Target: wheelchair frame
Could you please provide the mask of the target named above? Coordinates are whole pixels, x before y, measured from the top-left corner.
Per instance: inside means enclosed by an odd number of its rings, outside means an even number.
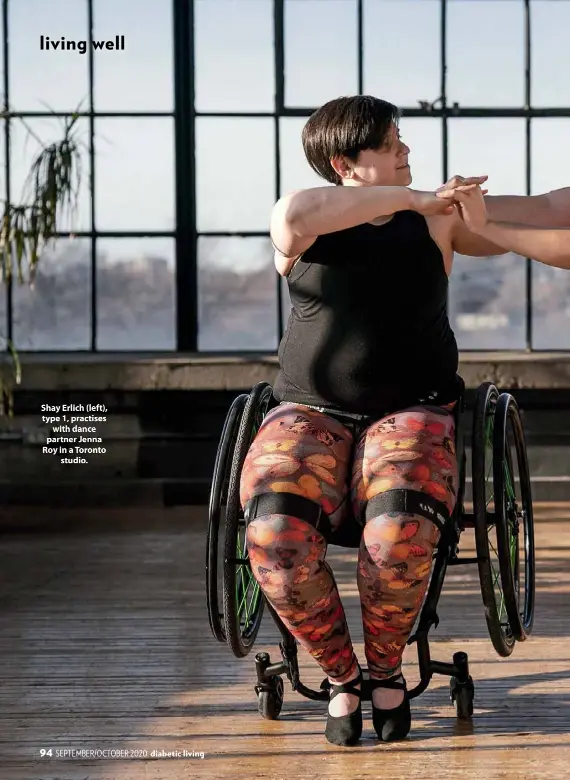
[[[430,581],[416,627],[407,644],[417,643],[420,682],[406,694],[412,700],[427,689],[434,674],[450,676],[450,696],[459,718],[470,718],[473,713],[474,684],[469,672],[468,654],[456,651],[451,663],[432,660],[428,638],[431,628],[440,624],[437,610],[448,566],[477,563],[489,631],[495,650],[502,656],[510,655],[516,640],[523,641],[531,633],[534,609],[534,538],[530,484],[522,424],[516,403],[510,394],[500,394],[492,383],[484,383],[477,392],[473,430],[473,513],[465,513],[466,456],[464,442],[464,396],[462,392],[454,410],[459,483],[456,503],[436,548]],[[219,613],[217,603],[217,561],[218,527],[224,495],[226,499],[226,530],[246,525],[236,492],[243,461],[255,433],[253,421],[257,418],[258,426],[269,409],[270,385],[260,382],[250,394],[237,397],[227,417],[216,460],[210,503],[207,555],[208,610],[212,632],[219,641],[227,641],[236,656],[245,656],[253,646],[264,607],[268,609],[282,637],[280,662],[272,663],[268,652],[257,653],[255,657],[257,681],[255,687],[260,715],[273,720],[279,716],[284,695],[282,675],[287,675],[293,689],[308,699],[329,701],[328,684],[326,678],[318,691],[309,688],[300,681],[297,642],[262,594],[260,608],[253,623],[251,644],[236,643],[233,589],[240,590],[237,581],[224,591],[224,614]],[[500,622],[494,590],[499,574],[493,582],[490,573],[489,529],[496,525],[501,584],[507,598],[507,626]],[[502,486],[499,501],[495,495],[495,512],[488,512],[485,491],[487,480],[485,450],[488,446],[501,455],[501,463],[493,457],[493,487]],[[249,566],[246,550],[236,549],[231,533],[225,544],[224,573],[231,574],[231,566]],[[459,557],[460,535],[469,528],[476,530],[477,557]],[[520,510],[514,494],[514,471],[507,429],[509,422],[513,432],[522,497]],[[525,564],[524,610],[520,611],[520,557],[519,530],[522,519],[524,534]],[[362,687],[362,700],[371,700],[370,681],[364,676]],[[498,410],[499,425],[495,425]]]

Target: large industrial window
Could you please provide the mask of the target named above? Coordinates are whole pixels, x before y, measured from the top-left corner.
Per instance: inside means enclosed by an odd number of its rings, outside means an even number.
[[[16,199],[38,144],[58,136],[60,119],[79,109],[78,132],[84,142],[83,179],[72,241],[64,228],[54,250],[43,257],[35,288],[15,284],[0,291],[0,331],[23,350],[150,350],[275,352],[287,322],[289,304],[286,284],[275,272],[268,232],[270,211],[276,199],[289,190],[322,184],[304,160],[300,137],[304,122],[318,105],[340,95],[366,93],[395,102],[403,109],[402,134],[411,149],[413,185],[422,189],[435,188],[453,174],[488,174],[490,194],[535,194],[570,184],[570,167],[563,152],[570,127],[570,88],[564,77],[570,63],[564,31],[570,29],[570,0],[57,0],[1,0],[5,131],[0,146],[4,199]],[[462,349],[570,349],[570,275],[511,254],[492,258],[456,258],[449,299],[450,319]],[[127,46],[123,52],[41,51],[40,35],[88,41],[125,35]]]

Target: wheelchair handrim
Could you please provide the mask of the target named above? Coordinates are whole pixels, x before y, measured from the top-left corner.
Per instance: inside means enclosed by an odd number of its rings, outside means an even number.
[[[501,558],[499,540],[499,533],[496,522],[497,508],[497,501],[501,498],[497,494],[497,484],[495,480],[493,471],[496,458],[493,447],[494,427],[494,416],[488,419],[485,429],[485,451],[489,458],[490,463],[486,466],[485,479],[487,484],[491,483],[492,491],[486,504],[486,509],[488,514],[487,535],[490,554],[489,560],[492,572],[493,583],[497,608],[497,614],[499,622],[504,633],[510,640],[512,632],[508,618],[503,581],[501,575]],[[491,500],[495,508],[491,514],[490,507]],[[493,530],[495,534],[494,540],[492,534]]]
[[[227,495],[228,480],[240,421],[247,397],[243,394],[235,399],[230,408],[224,422],[220,444],[217,451],[213,474],[208,511],[209,515],[206,549],[206,585],[207,607],[211,631],[216,639],[221,642],[226,642],[226,637],[223,615],[220,609],[220,604],[223,598],[223,592],[218,594],[218,569],[219,533],[220,520]]]
[[[472,455],[473,459],[473,497],[476,543],[480,584],[489,634],[496,652],[505,658],[512,653],[515,641],[508,619],[500,575],[499,554],[496,542],[495,515],[489,508],[491,502],[495,503],[496,492],[493,477],[493,437],[495,410],[499,394],[495,386],[489,382],[480,387],[476,400],[473,423]],[[486,495],[491,484],[491,495]]]
[[[240,503],[239,492],[241,471],[249,448],[262,421],[272,393],[272,387],[266,383],[259,383],[249,395],[240,424],[228,489],[228,501],[226,515],[226,541],[224,559],[224,617],[228,644],[236,657],[243,657],[249,653],[258,632],[263,612],[264,601],[252,576],[245,541],[245,522]],[[249,607],[247,603],[247,595],[251,584],[252,590]],[[243,531],[243,539],[239,538]]]
[[[524,641],[532,630],[534,607],[534,532],[530,483],[522,425],[516,402],[512,396],[503,393],[497,405],[497,425],[495,433],[496,463],[503,462],[503,469],[495,475],[497,488],[502,499],[497,506],[498,515],[499,547],[501,566],[501,577],[506,597],[506,605],[512,632],[518,641]],[[509,429],[513,435],[521,500],[517,498],[515,470],[513,466],[512,447],[509,441]],[[520,581],[521,573],[520,559],[521,555],[521,527],[524,559],[524,585],[522,589]]]

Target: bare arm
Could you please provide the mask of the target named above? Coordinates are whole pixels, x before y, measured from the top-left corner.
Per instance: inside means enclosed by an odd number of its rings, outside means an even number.
[[[414,210],[427,216],[438,214],[453,214],[453,207],[436,197],[435,193],[426,193],[399,186],[329,186],[293,192],[280,199],[274,207],[271,218],[271,238],[279,254],[276,258],[277,270],[285,276],[296,258],[313,244],[318,236],[347,229],[399,211]]]
[[[530,196],[503,195],[499,196],[485,196],[485,203],[490,221],[523,224],[538,227],[548,226],[548,221],[551,214],[551,208],[547,195]]]
[[[477,231],[480,236],[500,245],[505,249],[555,267],[570,269],[570,229],[537,227],[512,223],[488,221],[485,226]]]
[[[547,194],[535,196],[486,196],[484,200],[490,220],[495,223],[515,224],[519,226],[523,224],[532,227],[556,227],[566,224],[570,227],[570,218],[564,223],[561,219],[560,209],[555,209]],[[499,242],[500,233],[482,235],[470,230],[459,216],[454,226],[453,245],[454,250],[464,255],[478,257],[504,254],[508,251],[516,251]]]
[[[570,229],[537,227],[509,222],[490,221],[480,187],[476,185],[467,186],[459,186],[450,191],[446,191],[441,197],[454,198],[457,203],[466,226],[471,232],[505,249],[555,267],[570,269]]]
[[[305,190],[293,194],[288,205],[288,215],[290,223],[295,225],[300,234],[309,235],[322,235],[350,228],[373,220],[378,217],[390,215],[398,211],[412,208],[412,191],[406,187],[370,186],[364,187],[342,186],[332,186]]]
[[[276,249],[287,259],[297,256],[308,249],[318,236],[346,229],[372,220],[380,216],[387,215],[410,208],[412,200],[411,191],[405,187],[343,187],[329,186],[293,192],[281,198],[274,207],[271,218],[271,238]]]
[[[522,224],[537,227],[570,227],[570,187],[535,196],[486,196],[485,201],[490,221]]]
[[[457,211],[453,219],[452,232],[452,247],[454,251],[462,255],[473,257],[484,257],[495,256],[505,254],[510,251],[489,238],[476,233],[469,229]]]

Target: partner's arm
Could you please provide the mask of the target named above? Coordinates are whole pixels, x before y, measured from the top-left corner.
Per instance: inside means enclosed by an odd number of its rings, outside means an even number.
[[[489,219],[494,222],[501,222],[538,227],[570,227],[570,187],[534,196],[502,195],[484,197]],[[453,245],[456,252],[467,256],[480,257],[503,254],[508,250],[487,238],[471,231],[460,217],[453,220]],[[488,177],[467,178],[455,175],[437,191],[450,190],[458,186],[464,186],[476,183],[482,185]]]
[[[561,268],[570,269],[570,229],[538,227],[513,223],[488,221],[486,225],[477,231],[481,237],[503,246],[507,250],[539,261],[545,264]]]
[[[486,238],[471,231],[457,210],[450,221],[452,247],[454,251],[462,255],[473,257],[485,257],[505,254],[508,250]],[[482,187],[488,179],[487,175],[467,178],[459,175],[455,175],[436,191],[442,197],[449,199],[456,187],[477,184]],[[497,216],[492,218],[500,219],[507,213],[517,206],[521,207],[520,199],[516,196],[502,196],[491,198],[489,207],[489,199],[484,199],[488,210],[492,209]],[[482,195],[486,195],[488,190],[481,190]],[[526,203],[530,199],[526,198],[522,200]]]
[[[567,187],[539,195],[531,196],[485,196],[485,202],[490,221],[503,222],[523,224],[536,227],[570,227],[570,187]]]
[[[552,266],[570,269],[570,229],[537,227],[507,222],[500,222],[489,220],[485,201],[479,186],[471,185],[460,186],[451,191],[447,191],[441,197],[455,200],[458,204],[461,216],[469,231],[510,251],[539,261]]]

